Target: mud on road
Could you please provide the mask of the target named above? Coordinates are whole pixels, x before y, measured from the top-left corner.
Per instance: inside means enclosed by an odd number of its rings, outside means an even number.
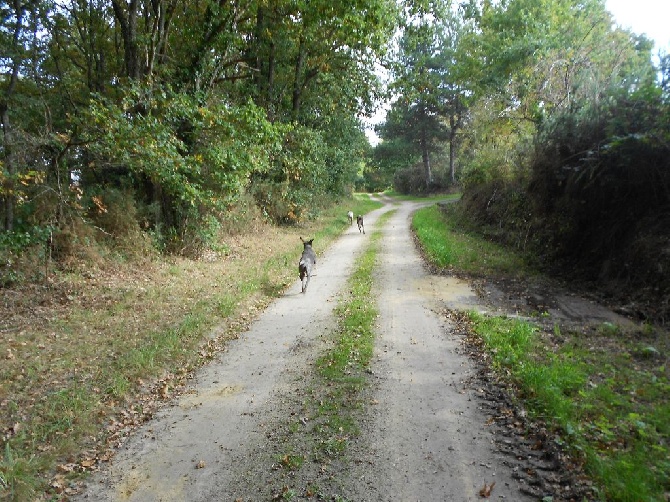
[[[134,433],[106,467],[88,480],[86,489],[74,500],[113,501],[249,501],[286,500],[407,501],[539,500],[550,495],[554,501],[588,497],[589,487],[561,452],[551,448],[551,442],[540,426],[527,423],[479,363],[476,352],[458,323],[459,312],[468,309],[486,310],[510,308],[510,296],[492,284],[480,283],[474,286],[463,280],[428,273],[415,247],[410,230],[410,215],[419,205],[407,202],[386,206],[365,216],[366,236],[354,226],[324,253],[316,240],[317,267],[307,294],[301,294],[298,280],[212,363],[199,372],[189,392]],[[376,282],[379,314],[376,345],[357,436],[348,438],[345,454],[333,460],[307,456],[299,469],[281,469],[290,424],[309,424],[309,411],[304,405],[316,358],[328,347],[334,326],[333,311],[356,261],[374,231],[383,232]],[[381,213],[396,210],[383,227],[375,228]]]

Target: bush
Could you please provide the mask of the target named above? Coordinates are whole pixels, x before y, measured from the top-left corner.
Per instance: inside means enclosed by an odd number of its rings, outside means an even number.
[[[0,287],[7,287],[25,280],[38,280],[46,270],[49,241],[52,229],[48,227],[33,227],[22,231],[0,232]]]
[[[670,158],[670,124],[667,120],[669,107],[654,90],[643,89],[635,93],[615,95],[601,103],[557,114],[542,126],[536,137],[528,182],[523,175],[506,180],[501,177],[484,182],[485,177],[467,185],[463,198],[463,213],[479,224],[487,235],[526,251],[549,265],[551,270],[566,278],[592,283],[601,291],[621,301],[632,302],[645,297],[645,314],[661,320],[670,318]]]
[[[111,188],[107,188],[90,197],[89,216],[94,225],[100,230],[99,237],[102,242],[123,255],[138,258],[152,255],[155,251],[149,237],[140,227],[140,216],[136,206],[134,192]],[[144,220],[144,226],[148,229],[148,222]]]

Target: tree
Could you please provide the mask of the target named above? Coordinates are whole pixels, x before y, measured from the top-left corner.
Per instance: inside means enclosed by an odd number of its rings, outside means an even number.
[[[436,25],[429,20],[424,19],[406,26],[399,45],[398,60],[395,66],[395,79],[391,89],[400,95],[398,99],[393,105],[382,130],[382,138],[402,137],[416,148],[421,156],[427,189],[433,181],[430,157],[440,146],[440,142],[446,138],[446,129],[441,120],[442,97],[440,91],[443,69],[439,63],[439,39],[436,29]]]
[[[337,108],[356,115],[361,105],[369,102],[369,95],[378,81],[374,73],[374,64],[384,53],[397,23],[397,11],[394,3],[387,0],[378,0],[362,2],[332,2],[325,0],[275,1],[258,5],[253,41],[248,50],[248,61],[254,63],[257,70],[253,82],[256,103],[266,108],[270,119],[288,122],[312,123]]]
[[[2,216],[2,228],[9,232],[14,231],[16,220],[16,205],[22,194],[21,185],[35,179],[35,171],[30,169],[31,161],[27,157],[24,143],[28,143],[30,133],[24,129],[18,117],[25,115],[28,119],[32,119],[37,91],[35,84],[43,49],[41,34],[46,19],[45,6],[39,2],[24,2],[16,0],[9,4],[3,5],[0,9],[3,21],[0,27],[0,45],[1,50],[0,65],[3,75],[0,81],[0,123],[2,127],[2,143],[0,153],[0,165],[3,169],[0,173],[1,188],[0,193],[3,199]]]
[[[394,105],[396,111],[390,115],[384,130],[387,139],[401,135],[420,150],[427,188],[433,182],[431,156],[445,149],[444,142],[449,151],[449,175],[451,183],[455,182],[455,163],[459,133],[465,122],[468,106],[474,94],[466,59],[459,47],[461,35],[467,28],[449,1],[427,3],[414,3],[409,9],[410,17],[404,27],[394,65],[394,79],[391,88],[398,97]]]
[[[5,231],[20,224],[64,231],[67,223],[94,221],[106,192],[123,190],[143,219],[142,226],[169,249],[181,251],[185,243],[197,241],[198,226],[218,219],[246,193],[254,192],[251,180],[277,184],[276,195],[304,204],[344,194],[353,184],[366,146],[359,117],[370,109],[371,97],[379,88],[373,65],[385,51],[397,23],[397,4],[390,0],[357,1],[334,4],[324,0],[250,0],[242,2],[159,0],[111,0],[17,1],[1,5],[0,46],[3,50],[0,107],[3,125],[1,215]]]

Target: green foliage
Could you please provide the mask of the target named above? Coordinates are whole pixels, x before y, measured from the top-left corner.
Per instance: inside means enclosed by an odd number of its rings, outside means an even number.
[[[454,224],[453,218],[447,218],[443,212],[449,209],[441,209],[436,205],[416,211],[413,217],[412,227],[420,241],[425,252],[431,261],[441,268],[462,270],[471,274],[484,275],[494,272],[504,272],[512,274],[528,269],[527,265],[520,259],[499,246],[480,238],[473,237],[459,230]]]
[[[400,162],[412,154],[421,160],[423,172],[423,184],[412,181],[413,175],[421,173],[421,168],[411,169],[409,163],[402,166],[406,171],[396,178],[394,189],[407,193],[417,193],[440,187],[435,178],[432,164],[436,155],[447,148],[453,150],[456,146],[456,135],[463,123],[466,106],[467,84],[462,80],[458,80],[458,67],[455,49],[460,28],[447,3],[439,2],[434,4],[439,13],[419,12],[405,24],[397,55],[393,67],[394,79],[391,85],[391,91],[399,96],[387,114],[386,121],[379,128],[382,139],[404,144],[408,151],[399,155]],[[454,173],[453,156],[450,156],[449,170]],[[442,144],[448,140],[448,145]]]
[[[380,143],[375,147],[363,173],[363,184],[365,189],[372,192],[385,190],[392,187],[394,183],[395,173],[418,161],[419,157],[410,144],[399,138],[388,139]]]
[[[43,269],[35,267],[35,264],[45,264],[47,258],[49,241],[53,230],[49,227],[36,226],[14,231],[0,233],[0,287],[8,286],[26,279],[36,279],[41,277]],[[27,272],[32,271],[37,277],[26,277]]]
[[[631,296],[630,289],[654,291],[654,319],[667,319],[668,271],[667,254],[662,251],[668,238],[668,189],[668,141],[667,60],[660,60],[660,86],[651,63],[651,44],[645,37],[614,27],[601,1],[554,0],[540,4],[527,0],[513,0],[494,4],[473,2],[459,12],[466,30],[460,36],[455,50],[462,65],[457,81],[469,87],[471,103],[457,152],[464,192],[462,215],[481,227],[482,234],[536,256],[541,263],[583,280],[596,281],[615,297]]]
[[[177,14],[170,2],[159,0],[154,3],[83,4],[63,6],[46,2],[7,6],[1,21],[8,79],[2,79],[4,144],[0,152],[2,229],[16,225],[66,227],[76,218],[86,224],[101,223],[94,233],[102,244],[118,247],[130,228],[149,234],[160,251],[199,255],[232,218],[229,213],[253,191],[268,216],[276,221],[300,221],[318,213],[318,203],[350,194],[368,147],[358,117],[370,112],[381,85],[373,69],[397,26],[398,5],[387,0],[360,3],[304,2],[249,2],[243,5],[221,5],[209,1],[183,4]],[[135,200],[123,225],[118,215],[96,213],[95,198],[117,189]]]
[[[292,224],[315,217],[320,208],[331,198],[350,194],[362,158],[367,148],[367,143],[357,121],[349,120],[342,116],[334,116],[322,124],[322,131],[303,126],[293,125],[281,126],[281,140],[273,153],[271,166],[266,171],[255,173],[252,179],[250,190],[263,214],[275,223]]]
[[[274,127],[265,120],[263,111],[252,104],[233,107],[212,99],[205,107],[189,96],[173,92],[168,88],[134,86],[119,105],[103,99],[92,101],[89,113],[82,126],[90,138],[89,149],[92,159],[81,174],[86,180],[120,165],[125,168],[132,183],[139,189],[147,182],[152,187],[151,196],[159,205],[159,213],[150,224],[159,229],[168,249],[195,254],[211,243],[215,232],[212,216],[224,211],[244,193],[252,172],[263,172],[268,169],[267,150],[274,147],[277,137]]]
[[[667,119],[668,108],[660,99],[660,91],[654,85],[629,93],[622,92],[599,104],[583,108],[579,113],[560,114],[542,128],[533,164],[533,177],[529,189],[533,204],[544,221],[552,222],[549,230],[554,255],[569,261],[588,277],[619,283],[623,280],[628,286],[654,288],[661,297],[670,295],[666,256],[657,251],[667,237],[670,197],[668,190],[660,188],[670,186],[670,151],[666,138],[670,137]]]
[[[90,150],[96,157],[87,168],[94,170],[121,164],[137,179],[147,179],[161,186],[164,191],[186,206],[204,205],[208,207],[216,207],[234,200],[239,195],[246,179],[253,170],[263,170],[262,148],[273,141],[271,126],[264,120],[262,111],[253,105],[230,107],[221,102],[210,102],[206,108],[191,97],[162,88],[140,86],[131,89],[120,105],[104,100],[92,101],[89,114],[81,125],[89,128],[87,133],[91,140]]]
[[[467,187],[528,177],[536,128],[557,113],[578,111],[587,103],[605,100],[614,93],[653,85],[654,79],[648,40],[612,26],[611,18],[600,1],[554,0],[540,4],[529,0],[514,0],[507,2],[471,2],[461,7],[454,19],[442,24],[449,37],[442,37],[434,50],[428,54],[425,72],[419,74],[425,79],[439,68],[448,70],[441,80],[443,86],[435,92],[425,83],[420,88],[431,96],[443,95],[443,103],[451,120],[450,127],[459,131],[456,142],[447,144],[462,173],[460,179]],[[402,94],[398,102],[411,101],[417,92],[406,85],[400,87]],[[398,62],[410,69],[412,64],[399,57]],[[463,118],[459,113],[464,107],[467,112]],[[435,147],[447,146],[442,140]]]
[[[264,215],[277,223],[295,223],[310,215],[310,211],[315,211],[318,206],[317,202],[324,197],[328,180],[325,169],[324,156],[325,150],[322,136],[314,130],[304,127],[283,126],[281,146],[276,150],[272,164],[266,172],[255,174],[251,185],[251,191]]]

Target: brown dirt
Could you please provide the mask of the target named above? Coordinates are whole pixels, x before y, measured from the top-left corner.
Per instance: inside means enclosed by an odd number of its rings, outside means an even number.
[[[529,422],[504,388],[487,369],[479,347],[463,328],[460,314],[465,308],[527,316],[533,309],[548,313],[544,321],[567,323],[582,328],[606,321],[624,324],[629,322],[593,302],[566,293],[548,282],[533,284],[465,280],[428,273],[415,248],[409,228],[410,214],[420,205],[406,202],[365,215],[367,237],[353,227],[325,253],[318,253],[317,270],[307,294],[302,295],[297,281],[212,363],[199,372],[190,390],[148,423],[140,427],[103,470],[90,478],[87,489],[74,500],[183,501],[345,500],[354,501],[500,500],[529,501],[551,496],[554,501],[591,499],[590,485],[577,466],[554,442],[542,425]],[[312,364],[331,342],[329,336],[334,327],[333,311],[357,256],[374,230],[383,231],[382,249],[376,282],[379,310],[378,337],[365,400],[368,404],[360,411],[359,435],[347,438],[346,454],[331,460],[308,451],[303,467],[288,470],[281,466],[291,427],[310,427],[309,411],[304,404],[311,385]],[[383,228],[375,229],[380,214],[398,208]],[[291,448],[311,448],[306,439],[303,445],[290,444]]]

